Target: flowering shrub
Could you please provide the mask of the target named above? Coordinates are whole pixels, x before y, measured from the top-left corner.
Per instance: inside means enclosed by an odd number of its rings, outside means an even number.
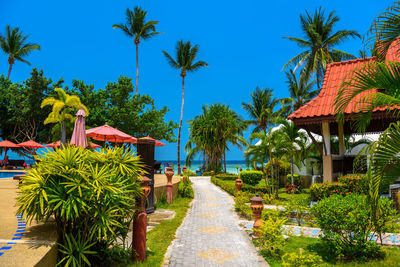
[[[366,194],[368,189],[368,185],[365,176],[361,175],[346,175],[338,178],[338,182],[328,183],[316,183],[311,186],[310,189],[311,200],[318,201],[324,198],[329,197],[335,194],[339,195],[344,196],[348,195],[352,193],[361,194]]]

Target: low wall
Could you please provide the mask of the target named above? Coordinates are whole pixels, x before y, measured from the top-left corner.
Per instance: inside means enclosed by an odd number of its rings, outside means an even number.
[[[157,203],[158,199],[159,199],[163,196],[161,195],[166,195],[166,184],[163,184],[159,185],[155,184],[154,189],[154,203]],[[180,181],[179,180],[175,181],[177,180],[173,181],[173,197],[174,199],[177,198],[178,194],[178,186]]]

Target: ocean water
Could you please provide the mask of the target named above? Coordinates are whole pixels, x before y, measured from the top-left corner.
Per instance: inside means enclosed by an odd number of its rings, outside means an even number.
[[[244,170],[248,169],[247,168],[247,166],[244,160],[227,160],[226,164],[227,172],[230,173],[237,173],[236,165]],[[193,161],[191,167],[187,166],[189,170],[196,172],[198,170],[200,170],[201,165],[202,167],[202,162],[200,161]],[[175,160],[160,160],[161,163],[162,161],[162,168],[164,168],[164,163],[172,163],[174,166],[174,170],[175,174],[177,171],[177,161]],[[185,162],[181,160],[181,169],[184,165],[185,167]]]

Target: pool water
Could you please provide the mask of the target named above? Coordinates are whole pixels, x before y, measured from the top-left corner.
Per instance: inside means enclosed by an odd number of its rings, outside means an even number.
[[[11,178],[15,175],[23,175],[27,173],[23,172],[10,172],[0,171],[0,179],[3,178]]]

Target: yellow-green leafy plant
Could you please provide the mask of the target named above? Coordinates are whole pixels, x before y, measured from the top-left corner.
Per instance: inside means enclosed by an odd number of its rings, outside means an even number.
[[[274,213],[269,213],[268,216],[264,216],[265,220],[263,222],[260,228],[255,231],[259,232],[260,236],[257,240],[258,245],[264,253],[273,257],[279,258],[282,253],[282,250],[285,243],[285,239],[283,235],[285,230],[283,227],[287,220],[288,219],[278,216],[278,212]]]
[[[117,237],[125,239],[136,208],[135,198],[143,194],[140,185],[140,175],[143,170],[139,159],[132,150],[121,148],[110,148],[102,149],[98,152],[87,150],[80,147],[67,146],[38,156],[36,165],[22,180],[17,199],[18,211],[29,220],[47,221],[51,216],[55,220],[60,250],[60,259],[63,263],[76,262],[76,266],[81,266],[103,260],[106,250],[115,243]],[[94,258],[91,251],[96,251],[98,255]]]
[[[300,248],[298,253],[292,252],[294,253],[287,253],[282,256],[282,265],[286,267],[304,267],[319,266],[323,266],[323,261],[322,257],[317,254],[309,252],[305,252],[302,248]]]

